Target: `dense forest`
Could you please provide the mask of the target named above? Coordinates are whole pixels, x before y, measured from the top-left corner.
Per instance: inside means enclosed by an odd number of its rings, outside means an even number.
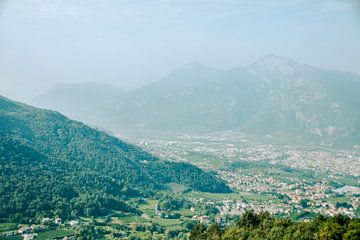
[[[282,239],[287,240],[297,239],[298,240],[310,240],[314,239],[321,240],[356,240],[360,239],[360,219],[351,219],[341,215],[337,215],[333,217],[325,217],[320,215],[313,220],[309,221],[297,222],[291,220],[287,218],[281,219],[275,219],[267,213],[255,213],[252,211],[247,211],[235,225],[223,229],[219,224],[215,223],[207,227],[205,225],[199,224],[194,227],[190,235],[190,240],[253,240],[257,239],[280,240]]]
[[[102,215],[112,210],[127,214],[141,214],[138,210],[131,205],[129,199],[133,197],[150,196],[159,190],[166,189],[165,183],[175,182],[200,191],[217,192],[230,192],[228,186],[213,175],[205,172],[194,166],[186,163],[169,162],[159,159],[135,146],[126,143],[116,138],[78,122],[69,119],[58,113],[35,108],[0,97],[0,220],[16,222],[28,222],[30,219],[56,215],[66,219],[74,218],[80,216],[93,216]]]

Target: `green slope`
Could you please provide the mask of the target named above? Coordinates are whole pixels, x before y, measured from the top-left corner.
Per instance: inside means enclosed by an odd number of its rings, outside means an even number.
[[[13,221],[23,221],[29,218],[41,215],[58,214],[64,218],[68,218],[80,215],[101,215],[110,210],[114,210],[138,214],[138,210],[128,204],[127,200],[131,197],[150,195],[165,188],[165,183],[172,182],[180,183],[198,190],[213,192],[226,192],[230,190],[223,182],[193,166],[188,164],[163,161],[134,146],[124,142],[103,132],[91,128],[79,122],[73,121],[56,112],[38,109],[0,97],[0,218],[7,218]]]

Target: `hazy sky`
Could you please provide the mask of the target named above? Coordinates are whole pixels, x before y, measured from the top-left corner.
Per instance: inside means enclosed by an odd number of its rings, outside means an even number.
[[[292,58],[297,61],[321,67],[338,69],[360,73],[360,1],[342,0],[258,0],[173,0],[137,0],[131,1],[117,0],[0,0],[0,94],[20,100],[27,100],[57,83],[92,81],[114,84],[124,88],[131,88],[142,85],[160,78],[176,67],[189,62],[199,62],[209,65],[226,68],[246,65],[267,54],[273,54]]]

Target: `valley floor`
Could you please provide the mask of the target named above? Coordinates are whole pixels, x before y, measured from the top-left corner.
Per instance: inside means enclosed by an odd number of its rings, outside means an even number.
[[[0,239],[47,239],[51,238],[58,239],[74,238],[75,234],[92,236],[98,239],[120,239],[124,238],[133,239],[187,239],[192,229],[199,223],[209,225],[216,222],[223,227],[231,226],[246,212],[251,209],[260,212],[266,211],[278,218],[288,217],[297,221],[306,221],[319,213],[328,216],[342,214],[352,218],[360,216],[359,202],[360,198],[360,153],[356,151],[337,151],[319,147],[295,147],[253,143],[244,134],[231,132],[208,135],[156,135],[133,137],[125,136],[121,137],[167,160],[191,162],[201,168],[211,172],[226,181],[232,188],[234,192],[227,194],[220,194],[199,192],[181,185],[174,183],[167,184],[168,189],[152,197],[131,199],[131,204],[142,212],[141,216],[112,211],[105,216],[91,217],[81,217],[71,220],[64,220],[59,224],[55,224],[56,216],[50,216],[47,223],[43,224],[44,219],[34,226],[9,223],[0,223]],[[23,234],[19,234],[19,229],[25,227],[34,228]]]
[[[343,214],[353,218],[360,215],[359,203],[360,199],[360,151],[336,150],[323,147],[306,146],[298,147],[256,143],[244,134],[237,132],[220,132],[206,135],[176,135],[172,134],[142,135],[138,137],[120,136],[163,158],[175,161],[188,161],[202,168],[215,173],[224,180],[236,191],[238,196],[234,199],[227,196],[217,199],[219,203],[220,216],[228,214],[236,216],[251,208],[257,211],[267,211],[278,216],[292,216],[296,218],[308,218],[317,213],[332,216],[336,214]]]

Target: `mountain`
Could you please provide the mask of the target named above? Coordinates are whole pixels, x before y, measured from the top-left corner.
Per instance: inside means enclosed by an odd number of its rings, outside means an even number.
[[[360,139],[360,100],[357,96],[360,91],[360,76],[355,74],[332,70],[321,69],[298,63],[293,60],[272,55],[268,55],[245,67],[226,70],[217,69],[198,64],[188,64],[176,70],[163,79],[144,87],[116,96],[111,100],[112,104],[102,107],[103,114],[97,120],[97,124],[115,131],[129,130],[136,131],[148,130],[178,132],[190,132],[195,133],[232,130],[241,131],[258,140],[298,145],[311,144],[348,148],[357,147]],[[59,110],[55,105],[48,108]],[[92,108],[98,108],[95,104]]]
[[[167,101],[175,94],[183,94],[182,91],[191,91],[196,86],[210,82],[216,79],[223,71],[223,70],[207,66],[197,63],[190,63],[178,68],[162,79],[145,87],[128,92],[121,91],[115,87],[96,83],[60,84],[53,87],[46,92],[32,99],[29,103],[39,107],[58,111],[74,119],[84,122],[88,124],[102,127],[116,131],[120,129],[126,130],[128,122],[124,119],[129,118],[130,123],[133,118],[155,118],[154,122],[160,116],[148,114],[148,112],[155,114],[160,111],[155,110],[163,101]],[[137,107],[131,107],[135,105],[141,105],[147,110],[143,112],[137,111]],[[122,110],[127,111],[126,115],[121,113]],[[145,101],[151,99],[150,103]]]
[[[356,97],[360,89],[360,76],[350,73],[331,70],[318,69],[307,65],[299,64],[291,60],[272,56],[267,57],[262,59],[245,69],[259,81],[258,87],[259,95],[265,97],[256,112],[250,116],[243,128],[249,132],[261,135],[270,135],[275,138],[281,138],[287,141],[345,147],[351,147],[358,144],[360,137],[360,100]]]
[[[360,101],[356,94],[360,91],[360,76],[354,74],[332,70],[325,70],[298,63],[290,59],[269,55],[246,67],[230,69],[200,84],[176,89],[168,89],[162,81],[154,84],[162,86],[162,92],[156,91],[152,92],[153,86],[149,86],[126,94],[126,104],[119,104],[117,120],[128,126],[142,126],[147,129],[178,131],[215,131],[238,130],[261,139],[265,136],[271,141],[278,142],[300,144],[317,144],[344,147],[352,147],[360,141]],[[138,93],[147,92],[147,95]]]
[[[186,116],[189,112],[193,103],[195,95],[201,87],[210,83],[218,78],[222,74],[223,70],[196,63],[189,63],[175,70],[163,79],[141,88],[129,92],[114,100],[113,117],[112,122],[124,126],[144,126],[161,130],[171,130],[177,127],[177,121],[181,121],[181,126],[186,126],[188,117],[193,117],[194,113],[190,113],[190,116]],[[111,128],[116,130],[117,126],[111,126]],[[199,95],[200,99],[204,95]],[[206,92],[201,93],[206,95]]]
[[[81,82],[83,83],[67,84],[60,84],[56,85],[44,93],[35,97],[29,101],[30,104],[38,107],[56,110],[72,118],[91,124],[95,124],[99,118],[102,118],[108,114],[108,111],[111,107],[112,99],[126,92],[114,86],[93,82]],[[103,109],[109,109],[106,111]]]
[[[164,184],[174,182],[200,191],[217,192],[226,192],[230,191],[224,182],[192,165],[185,163],[166,162],[144,151],[137,147],[126,143],[105,133],[89,127],[79,122],[71,120],[56,112],[36,108],[9,100],[0,96],[0,218],[18,222],[24,222],[34,217],[58,215],[66,219],[78,216],[93,216],[105,214],[111,211],[119,211],[123,213],[136,214],[141,213],[131,203],[129,199],[133,197],[149,196],[167,188]]]

